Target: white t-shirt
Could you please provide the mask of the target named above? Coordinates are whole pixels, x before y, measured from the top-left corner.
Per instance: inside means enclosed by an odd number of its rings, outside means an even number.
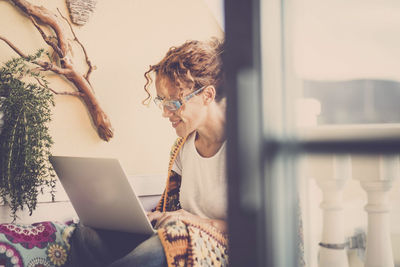
[[[218,152],[214,156],[207,158],[201,156],[198,152],[195,146],[195,139],[196,133],[192,133],[188,138],[176,157],[172,170],[179,174],[182,178],[180,192],[180,204],[183,209],[191,213],[205,218],[216,219],[227,219],[227,209],[226,156],[226,140],[222,145]]]

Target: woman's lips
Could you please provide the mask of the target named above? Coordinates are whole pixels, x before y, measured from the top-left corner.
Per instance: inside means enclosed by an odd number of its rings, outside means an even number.
[[[173,129],[174,128],[176,128],[181,121],[179,120],[177,121],[171,121]]]

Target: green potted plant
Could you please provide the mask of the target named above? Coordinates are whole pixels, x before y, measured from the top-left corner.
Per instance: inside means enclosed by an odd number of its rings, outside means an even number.
[[[48,159],[53,142],[49,133],[48,124],[51,118],[51,108],[54,104],[53,96],[48,87],[48,83],[41,73],[32,63],[43,55],[43,50],[39,50],[36,54],[32,56],[15,58],[5,63],[0,69],[0,110],[3,115],[0,130],[0,199],[11,208],[11,216],[15,222],[17,211],[27,208],[31,214],[36,207],[38,194],[43,192],[44,188],[48,187],[54,201],[55,183],[55,176]]]

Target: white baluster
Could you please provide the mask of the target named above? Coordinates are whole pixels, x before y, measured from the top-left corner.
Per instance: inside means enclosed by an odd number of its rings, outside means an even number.
[[[320,206],[323,213],[323,222],[322,237],[321,241],[322,245],[319,249],[319,256],[318,265],[321,267],[345,267],[349,266],[345,248],[341,249],[328,248],[325,246],[338,245],[342,245],[345,243],[343,214],[342,195],[344,187],[351,174],[351,164],[349,156],[333,156],[328,157],[318,156],[318,160],[317,158],[311,161],[310,169],[319,186],[323,193],[323,200]]]
[[[393,180],[397,178],[399,174],[399,160],[398,156],[380,156],[378,162],[378,175],[374,177],[365,177],[360,180],[361,185],[367,194],[368,202],[364,209],[368,212],[368,222],[367,243],[365,267],[394,267],[394,262],[390,234],[390,215],[389,192],[392,186]]]

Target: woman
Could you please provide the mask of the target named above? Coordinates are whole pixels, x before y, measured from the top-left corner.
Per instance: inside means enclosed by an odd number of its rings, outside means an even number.
[[[209,266],[224,266],[228,265],[227,252],[227,211],[225,150],[225,96],[222,84],[224,79],[221,55],[223,51],[223,43],[215,39],[207,42],[189,41],[178,47],[172,47],[158,64],[151,66],[145,74],[147,82],[144,88],[148,94],[147,102],[151,99],[150,86],[153,80],[150,75],[155,74],[155,84],[157,95],[153,100],[162,110],[162,115],[169,120],[179,137],[172,149],[168,173],[167,185],[160,201],[153,212],[147,214],[159,233],[151,237],[93,229],[79,225],[73,236],[71,259],[72,263],[80,261],[83,266],[148,266],[190,266],[194,265]]]
[[[221,243],[222,254],[226,254],[226,220],[227,210],[225,153],[225,96],[222,85],[223,81],[223,72],[221,56],[224,45],[215,38],[209,42],[189,41],[179,47],[174,47],[170,49],[162,61],[151,67],[145,75],[148,81],[145,87],[150,96],[148,87],[151,82],[150,73],[155,73],[156,77],[155,81],[157,96],[154,100],[162,110],[164,118],[168,118],[179,137],[172,154],[170,162],[167,187],[159,204],[154,212],[148,215],[150,219],[156,221],[156,227],[170,265],[178,259],[193,260],[194,255],[189,255],[188,250],[178,253],[174,253],[174,246],[167,241],[172,237],[167,235],[170,230],[178,227],[176,222],[183,222],[182,227],[189,231],[195,225],[199,231],[212,231],[217,238],[213,241]],[[186,233],[185,242],[195,237]],[[226,264],[227,258],[221,259],[221,263]],[[187,244],[188,248],[195,244]]]

